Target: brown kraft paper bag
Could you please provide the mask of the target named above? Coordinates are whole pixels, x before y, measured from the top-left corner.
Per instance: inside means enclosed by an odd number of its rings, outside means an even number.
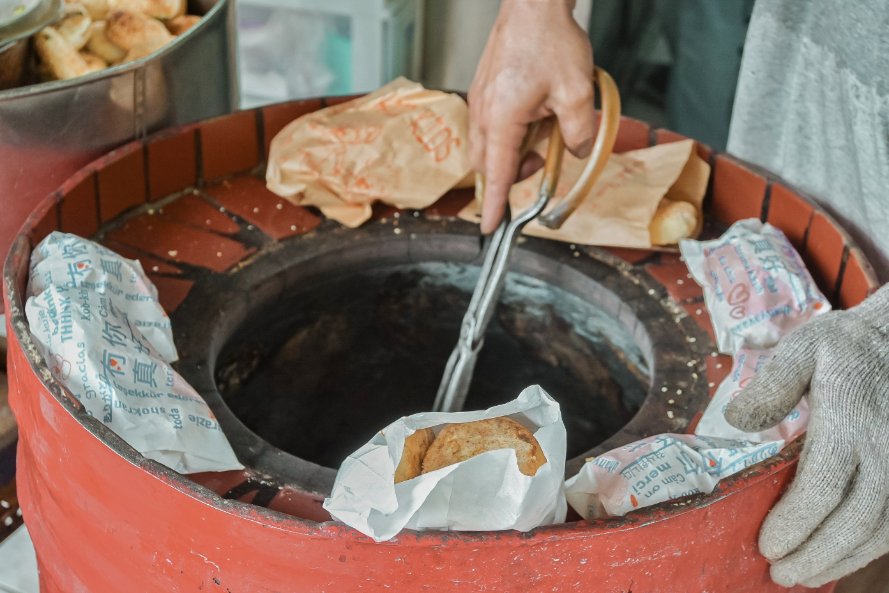
[[[272,141],[267,171],[267,186],[273,192],[298,205],[316,206],[327,216],[349,227],[357,227],[370,218],[372,203],[379,201],[404,209],[422,209],[432,204],[471,172],[468,154],[468,109],[463,99],[456,95],[424,89],[420,84],[399,78],[371,94],[303,116],[286,126]]]
[[[701,208],[710,172],[710,166],[696,154],[694,140],[684,140],[613,155],[589,194],[559,230],[548,229],[535,220],[523,229],[524,234],[577,244],[637,248],[651,248],[650,225],[660,202],[663,198],[691,203],[697,214],[697,223],[691,236],[697,236],[703,226]],[[513,186],[509,196],[512,212],[517,213],[527,208],[535,201],[542,173],[538,172]],[[572,187],[583,169],[584,162],[566,152],[554,203]],[[462,219],[479,222],[479,208],[477,202],[472,202],[458,214]]]

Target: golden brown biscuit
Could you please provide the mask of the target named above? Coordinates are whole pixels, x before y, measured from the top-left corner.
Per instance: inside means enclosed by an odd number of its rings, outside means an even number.
[[[34,42],[36,51],[41,61],[41,69],[50,79],[64,80],[80,76],[89,72],[89,68],[82,56],[52,27],[47,27],[35,35]]]
[[[108,38],[113,44],[122,49],[128,51],[140,48],[150,48],[154,51],[173,39],[173,37],[162,23],[155,19],[136,12],[117,11],[110,14],[106,22],[105,32]]]
[[[69,7],[80,7],[84,8],[93,20],[100,20],[105,18],[109,10],[108,7],[108,0],[65,0],[66,5]]]
[[[127,53],[123,61],[124,62],[129,62],[144,58],[152,54],[161,48],[164,44],[159,45],[142,45],[131,48]]]
[[[87,65],[89,72],[94,72],[102,70],[108,67],[108,63],[100,57],[87,51],[81,51],[80,54]]]
[[[202,17],[195,15],[180,15],[166,22],[167,29],[174,35],[180,35],[184,33],[200,21]]]
[[[121,62],[125,57],[127,53],[125,50],[113,44],[108,38],[106,34],[106,23],[102,21],[92,23],[90,39],[87,44],[88,51],[100,57],[108,63],[113,64]]]
[[[64,19],[57,23],[54,27],[70,46],[77,50],[83,49],[89,40],[92,21],[86,10],[81,7],[77,7],[77,11],[67,15]]]
[[[185,13],[186,5],[186,0],[108,0],[109,8],[112,11],[119,11],[135,12],[159,19],[169,19],[174,18]]]
[[[649,227],[651,244],[663,246],[676,244],[683,239],[691,238],[697,226],[698,213],[696,207],[686,202],[670,200],[665,198],[660,202]]]
[[[395,471],[394,482],[399,483],[419,476],[421,472],[423,459],[429,447],[435,439],[434,431],[430,428],[417,430],[405,439],[404,443],[404,447],[400,461]]]
[[[542,449],[533,434],[526,428],[512,419],[501,417],[467,423],[450,424],[442,428],[423,458],[422,474],[463,461],[487,451],[509,448],[515,450],[520,471],[526,475],[533,476],[542,465],[547,461]]]

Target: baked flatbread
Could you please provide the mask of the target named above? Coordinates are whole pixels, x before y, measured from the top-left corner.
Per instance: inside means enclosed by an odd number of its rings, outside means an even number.
[[[538,469],[547,462],[541,447],[531,432],[519,423],[509,418],[502,417],[467,423],[448,424],[442,429],[426,452],[422,466],[422,473],[427,473],[463,461],[487,451],[509,448],[515,450],[519,468],[522,473],[529,476],[535,475]]]
[[[429,447],[435,438],[434,432],[431,428],[421,429],[416,431],[405,439],[403,453],[394,476],[394,482],[399,483],[416,477],[421,474],[423,459]]]

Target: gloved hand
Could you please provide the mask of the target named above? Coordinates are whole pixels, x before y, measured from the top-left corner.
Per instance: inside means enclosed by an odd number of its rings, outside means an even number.
[[[816,587],[849,574],[889,552],[889,284],[849,311],[832,312],[814,319],[782,339],[773,358],[727,408],[727,421],[745,431],[756,432],[775,425],[787,415],[808,389],[811,416],[806,441],[794,483],[765,520],[760,535],[760,551],[772,562],[771,573],[774,582],[785,586],[802,585]]]
[[[509,190],[519,173],[521,144],[529,124],[552,114],[557,116],[567,148],[577,157],[586,157],[591,150],[595,126],[592,47],[587,35],[573,19],[574,0],[503,0],[495,23],[481,58],[469,93],[471,158],[475,170],[486,174],[486,185],[482,214],[481,229],[484,234],[495,230],[503,214]]]

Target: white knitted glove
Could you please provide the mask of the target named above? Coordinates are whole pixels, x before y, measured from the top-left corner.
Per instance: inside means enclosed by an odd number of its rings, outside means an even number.
[[[730,423],[743,430],[756,433],[783,420],[807,390],[811,412],[808,434],[795,481],[769,514],[762,527],[759,544],[762,554],[772,561],[771,574],[774,582],[788,587],[799,584],[816,587],[849,574],[889,551],[889,284],[854,309],[829,313],[807,323],[781,340],[772,359],[729,406],[725,415]]]

